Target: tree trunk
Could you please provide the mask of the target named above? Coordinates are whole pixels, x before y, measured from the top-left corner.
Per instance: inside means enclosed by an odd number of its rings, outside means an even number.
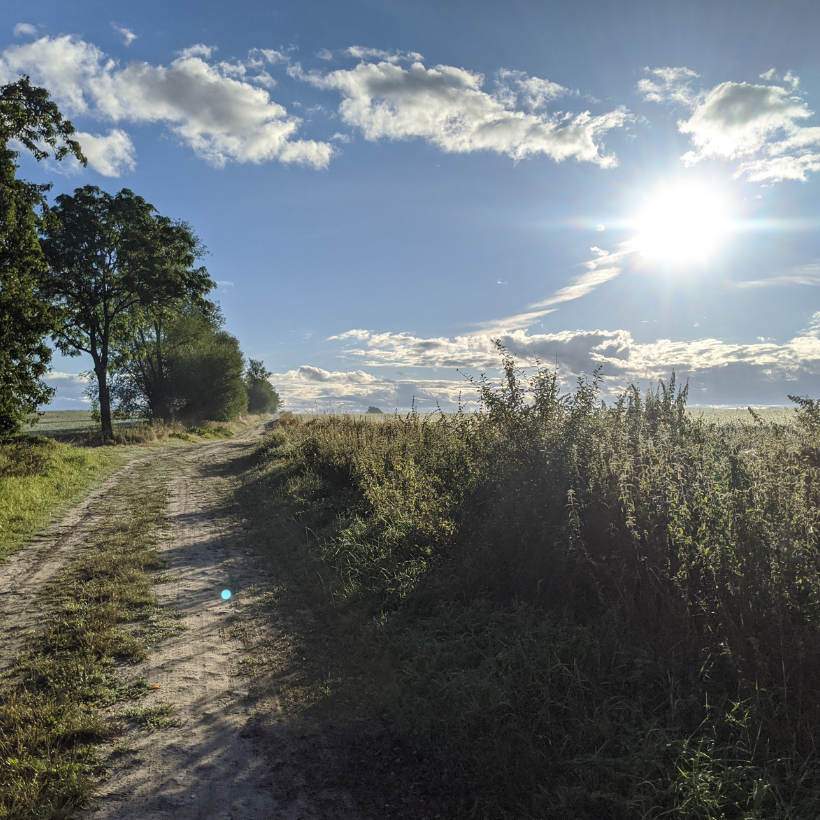
[[[113,430],[111,414],[110,397],[110,393],[107,381],[107,370],[104,366],[99,366],[94,368],[98,379],[99,401],[101,424],[101,430],[103,441],[110,441],[113,437]]]

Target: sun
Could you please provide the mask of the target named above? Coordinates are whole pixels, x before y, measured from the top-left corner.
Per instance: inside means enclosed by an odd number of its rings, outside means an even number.
[[[717,250],[730,225],[727,205],[725,199],[719,191],[702,184],[677,184],[662,189],[649,199],[636,221],[637,235],[634,241],[635,250],[648,257],[672,265],[689,265],[708,262]]]

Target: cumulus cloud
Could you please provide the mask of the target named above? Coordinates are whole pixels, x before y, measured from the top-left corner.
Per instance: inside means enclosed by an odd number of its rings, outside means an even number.
[[[36,36],[37,30],[34,25],[27,23],[19,23],[14,26],[13,34],[18,37],[25,36]]]
[[[293,65],[291,73],[319,88],[337,91],[343,98],[338,112],[345,123],[360,130],[368,140],[421,138],[448,152],[491,151],[507,155],[517,160],[540,153],[558,161],[570,158],[594,163],[605,168],[617,165],[616,155],[604,152],[603,139],[606,133],[631,122],[631,116],[623,107],[594,117],[588,110],[575,114],[546,111],[546,104],[569,91],[558,84],[518,72],[503,71],[498,75],[497,91],[494,95],[483,90],[484,76],[461,68],[443,65],[426,68],[417,54],[394,54],[354,46],[347,52],[361,61],[353,68],[323,73],[316,71],[304,74],[299,65]],[[408,68],[400,64],[410,61]]]
[[[556,362],[568,388],[576,375],[603,365],[610,396],[616,394],[630,384],[668,377],[673,369],[680,378],[691,381],[693,399],[712,404],[787,403],[786,393],[817,393],[820,388],[820,313],[816,313],[807,329],[782,344],[761,338],[750,344],[730,343],[711,338],[677,341],[662,339],[647,343],[637,343],[628,330],[581,330],[534,334],[518,329],[494,336],[521,362]],[[500,363],[490,335],[478,334],[452,337],[420,338],[407,333],[378,333],[356,330],[355,336],[346,335],[357,344],[346,347],[347,356],[362,358],[367,367],[394,367],[460,369],[473,374],[494,371]]]
[[[8,47],[0,56],[0,75],[6,83],[20,73],[30,74],[34,82],[47,87],[62,109],[73,116],[82,115],[116,123],[165,123],[175,135],[208,162],[219,167],[230,161],[259,163],[273,160],[325,168],[335,150],[329,143],[295,139],[301,121],[271,99],[267,91],[252,84],[237,63],[210,63],[214,48],[200,44],[185,49],[168,67],[136,61],[123,67],[92,44],[71,36],[43,37],[29,44]]]
[[[789,179],[805,181],[808,173],[820,170],[820,127],[803,125],[814,113],[797,91],[798,79],[789,73],[781,80],[773,69],[760,76],[771,84],[724,82],[710,89],[692,91],[691,80],[699,75],[686,69],[654,69],[638,86],[648,101],[677,103],[689,109],[689,117],[678,121],[679,131],[689,136],[693,149],[682,156],[685,165],[690,166],[705,159],[715,159],[738,162],[736,176],[759,182],[775,182]]]
[[[325,413],[342,412],[361,413],[373,404],[388,413],[394,410],[407,411],[414,403],[421,411],[434,411],[437,405],[450,409],[458,406],[459,398],[466,386],[463,380],[435,378],[429,379],[392,378],[367,374],[360,370],[331,372],[309,365],[303,365],[297,369],[271,375],[270,381],[282,398],[283,407],[292,411]]]
[[[127,28],[119,26],[119,25],[112,23],[112,28],[123,37],[124,45],[129,46],[138,37],[134,32]]]
[[[77,132],[75,136],[92,168],[102,175],[109,177],[118,177],[127,172],[133,171],[136,166],[136,151],[131,139],[123,130],[113,129],[106,136],[94,135],[83,132]]]

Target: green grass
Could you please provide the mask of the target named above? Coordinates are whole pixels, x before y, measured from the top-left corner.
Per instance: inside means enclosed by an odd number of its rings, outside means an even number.
[[[6,559],[18,549],[33,535],[75,503],[95,485],[120,468],[137,454],[134,449],[115,448],[99,449],[75,447],[44,438],[24,436],[0,444],[0,561]]]
[[[114,665],[142,660],[158,607],[150,593],[153,572],[164,567],[155,547],[166,504],[166,479],[152,467],[142,467],[128,484],[106,500],[83,552],[31,605],[41,607],[47,628],[29,639],[25,651],[0,688],[0,818],[31,820],[68,817],[86,803],[93,790],[92,775],[96,760],[95,743],[122,734],[122,719],[103,720],[99,710],[114,703],[137,699],[149,694],[145,680],[124,687],[114,674]],[[150,728],[161,728],[173,721],[171,704],[127,709],[125,717]]]
[[[633,389],[608,407],[600,403],[595,379],[581,381],[573,394],[560,395],[556,375],[547,370],[527,377],[505,358],[505,378],[499,386],[479,381],[484,412],[426,417],[348,418],[286,419],[262,444],[238,498],[258,533],[277,532],[266,542],[274,560],[301,566],[303,579],[316,578],[314,596],[364,652],[380,652],[390,663],[372,696],[408,741],[434,759],[450,817],[612,819],[667,817],[781,820],[820,816],[820,764],[815,749],[820,731],[820,409],[813,403],[770,424],[762,414],[716,417],[686,410],[686,392],[664,383],[643,396]],[[302,528],[302,540],[281,535]]]

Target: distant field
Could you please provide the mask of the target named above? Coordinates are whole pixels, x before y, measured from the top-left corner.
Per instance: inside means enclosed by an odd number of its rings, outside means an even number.
[[[687,412],[696,417],[702,416],[708,422],[727,425],[749,423],[754,420],[746,407],[717,409],[697,407],[689,407]],[[793,424],[796,419],[795,409],[787,406],[782,408],[754,408],[756,414],[768,423],[785,424]],[[381,414],[329,413],[306,413],[296,414],[303,422],[317,418],[325,418],[333,416],[374,421],[383,421],[394,418],[393,412],[386,412]],[[421,416],[431,415],[436,416],[440,414],[436,411],[428,413],[420,413]],[[404,411],[398,414],[403,417],[407,415]],[[446,412],[446,416],[455,415]]]
[[[702,416],[705,421],[720,424],[736,424],[749,423],[753,421],[752,417],[747,408],[710,409],[689,407],[689,413],[695,416]],[[786,408],[768,408],[764,409],[754,408],[756,414],[766,422],[784,425],[795,423],[796,417],[795,408],[784,407]]]
[[[27,434],[55,437],[78,436],[95,426],[91,410],[62,410],[58,411],[45,411],[37,424],[24,426],[23,432]],[[132,427],[138,421],[132,420],[115,422],[115,427]]]

